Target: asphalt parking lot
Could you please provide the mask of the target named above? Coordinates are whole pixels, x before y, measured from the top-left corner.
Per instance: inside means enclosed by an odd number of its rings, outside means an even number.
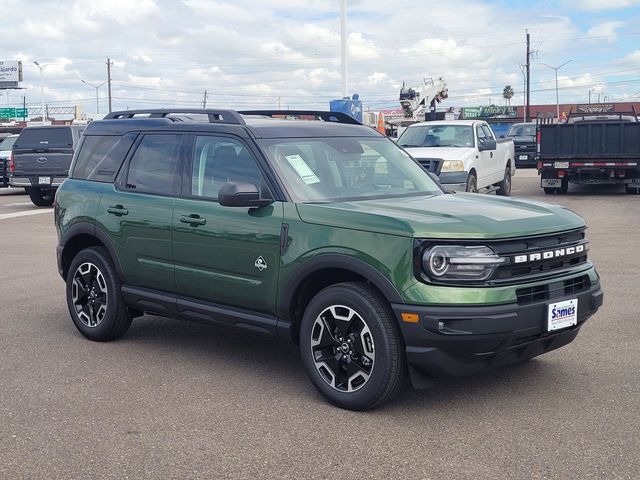
[[[271,343],[225,330],[148,316],[136,320],[122,340],[105,344],[87,341],[76,331],[67,312],[63,283],[57,273],[55,255],[56,237],[51,209],[37,209],[21,191],[0,190],[0,460],[0,478],[340,478],[637,479],[640,473],[640,196],[625,195],[622,189],[571,186],[569,195],[544,196],[533,170],[518,171],[513,186],[515,196],[560,203],[584,216],[589,224],[590,254],[599,271],[605,291],[605,306],[587,323],[573,344],[523,364],[464,379],[443,381],[430,390],[416,391],[406,388],[397,399],[377,410],[363,414],[340,410],[319,398],[307,379],[295,347]]]

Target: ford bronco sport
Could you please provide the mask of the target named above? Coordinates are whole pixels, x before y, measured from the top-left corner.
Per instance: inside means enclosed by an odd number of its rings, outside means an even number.
[[[299,344],[302,360],[315,387],[327,400],[343,408],[365,410],[381,404],[397,392],[406,372],[416,387],[428,386],[434,377],[463,375],[530,358],[571,343],[586,320],[602,305],[603,295],[596,270],[588,259],[584,219],[562,207],[495,196],[446,193],[418,163],[391,141],[343,114],[323,112],[288,112],[302,118],[307,113],[320,122],[279,118],[274,112],[239,112],[228,110],[147,110],[116,112],[87,126],[68,178],[56,192],[55,219],[59,241],[57,256],[60,274],[66,282],[67,304],[74,324],[85,337],[101,342],[123,336],[134,317],[147,313],[214,324]]]

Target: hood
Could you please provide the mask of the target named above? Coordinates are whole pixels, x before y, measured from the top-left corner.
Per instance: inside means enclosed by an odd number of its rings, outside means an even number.
[[[585,223],[582,217],[560,206],[511,198],[480,194],[470,194],[461,193],[429,196],[366,200],[327,204],[297,204],[300,218],[307,223],[387,234],[419,238],[476,239],[508,238],[553,233],[583,227]]]
[[[446,160],[458,160],[463,158],[471,153],[475,152],[475,148],[451,147],[414,147],[405,149],[411,156],[417,159],[420,158],[440,158]]]

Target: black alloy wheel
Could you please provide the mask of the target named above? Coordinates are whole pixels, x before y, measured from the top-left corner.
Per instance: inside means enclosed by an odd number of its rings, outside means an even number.
[[[375,352],[373,340],[369,327],[359,314],[351,308],[343,305],[332,305],[319,314],[313,325],[311,337],[311,352],[315,367],[327,384],[338,391],[345,392],[351,392],[356,391],[363,387],[369,379],[375,364]]]
[[[90,328],[97,327],[103,320],[107,311],[108,301],[108,292],[106,283],[103,274],[95,264],[88,262],[79,265],[74,273],[72,284],[72,297],[73,303],[77,316],[84,325]]]

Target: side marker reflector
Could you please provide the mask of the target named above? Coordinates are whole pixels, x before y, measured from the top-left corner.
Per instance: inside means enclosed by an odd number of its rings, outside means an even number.
[[[407,323],[418,323],[419,321],[419,315],[414,313],[402,313],[401,316],[402,320]]]

